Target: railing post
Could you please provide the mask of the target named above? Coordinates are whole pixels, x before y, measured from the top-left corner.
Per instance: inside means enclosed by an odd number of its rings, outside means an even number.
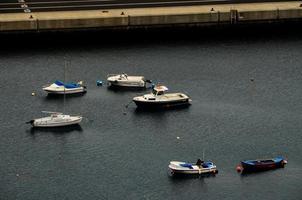
[[[232,24],[236,24],[238,21],[238,10],[232,9],[230,11],[230,23]]]

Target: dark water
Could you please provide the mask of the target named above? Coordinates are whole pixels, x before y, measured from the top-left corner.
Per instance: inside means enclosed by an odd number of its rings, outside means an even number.
[[[108,33],[98,32],[29,35],[1,35],[2,44],[0,58],[1,113],[0,142],[0,199],[139,199],[301,199],[302,161],[301,154],[302,106],[301,102],[302,68],[302,31],[294,26],[282,26],[244,28],[208,30],[204,29],[143,31]],[[180,91],[189,94],[193,100],[192,106],[186,109],[157,112],[138,112],[132,103],[127,110],[125,106],[134,96],[150,91],[112,91],[104,87],[96,87],[96,79],[105,80],[107,74],[125,72],[129,74],[141,74],[157,82],[165,84],[173,91]],[[82,114],[85,118],[80,127],[71,129],[41,130],[31,130],[25,121],[42,116],[41,110],[63,111],[63,98],[48,98],[41,89],[42,86],[57,79],[63,79],[64,69],[64,56],[68,60],[67,79],[71,81],[84,80],[88,87],[88,93],[83,96],[66,98],[65,113]],[[215,177],[187,178],[169,178],[167,167],[170,160],[194,161],[201,156],[204,148],[206,160],[212,160],[217,166],[220,172]],[[283,169],[242,176],[236,173],[235,166],[240,160],[272,157],[283,154],[288,160],[288,165]],[[31,96],[32,91],[36,92],[36,96]],[[12,43],[4,45],[8,40]]]

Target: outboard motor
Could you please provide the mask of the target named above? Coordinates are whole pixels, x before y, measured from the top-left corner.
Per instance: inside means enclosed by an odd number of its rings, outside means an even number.
[[[35,120],[29,120],[31,121],[26,122],[26,124],[31,124],[32,126]]]

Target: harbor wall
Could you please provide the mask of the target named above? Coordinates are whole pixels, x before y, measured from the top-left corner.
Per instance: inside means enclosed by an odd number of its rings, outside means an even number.
[[[296,2],[253,3],[212,5],[194,6],[171,7],[149,8],[118,9],[104,10],[74,11],[41,12],[23,13],[14,13],[0,14],[0,32],[19,31],[36,31],[80,29],[95,28],[133,28],[142,27],[165,26],[188,25],[206,25],[233,24],[239,24],[263,22],[276,22],[290,20],[302,20],[302,2]]]

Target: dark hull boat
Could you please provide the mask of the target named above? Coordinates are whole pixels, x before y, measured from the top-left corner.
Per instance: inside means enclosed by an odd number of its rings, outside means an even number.
[[[138,96],[133,98],[133,100],[139,109],[148,109],[167,108],[184,107],[190,105],[191,100],[186,94],[180,93],[164,93],[169,89],[166,87],[161,85],[157,85],[159,86],[154,87],[151,94],[146,94],[142,96]]]
[[[242,173],[249,172],[253,172],[264,171],[279,168],[284,167],[287,162],[283,157],[278,157],[271,159],[255,160],[251,160],[241,161],[241,165],[240,163],[236,168],[238,172],[244,172]]]

